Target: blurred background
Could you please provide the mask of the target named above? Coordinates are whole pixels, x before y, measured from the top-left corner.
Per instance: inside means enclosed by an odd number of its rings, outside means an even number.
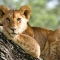
[[[0,5],[4,5],[11,9],[19,9],[21,6],[26,5],[30,6],[32,10],[31,15],[29,22],[31,26],[35,26],[44,28],[52,30],[54,30],[58,28],[60,28],[60,0],[0,0]]]

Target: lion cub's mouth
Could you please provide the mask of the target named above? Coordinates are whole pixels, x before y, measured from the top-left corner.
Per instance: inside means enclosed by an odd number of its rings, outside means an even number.
[[[13,37],[17,36],[19,34],[17,33],[10,33],[10,36]]]
[[[19,34],[17,33],[10,33],[11,36],[17,36]]]
[[[10,34],[14,35],[18,35],[18,33],[17,33],[13,31],[14,32],[10,32]]]
[[[16,33],[11,33],[9,34],[18,35],[17,33]]]
[[[12,34],[16,34],[17,36],[17,33],[10,33]]]

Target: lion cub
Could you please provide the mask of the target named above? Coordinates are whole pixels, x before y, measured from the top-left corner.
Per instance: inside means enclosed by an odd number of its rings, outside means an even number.
[[[28,7],[30,9],[28,6],[24,6],[19,9],[20,10],[7,10],[9,9],[4,6],[2,4],[0,7],[0,15],[1,21],[3,25],[1,28],[3,29],[1,30],[0,28],[1,32],[3,32],[4,35],[9,39],[13,41],[17,44],[27,53],[31,55],[36,58],[39,58],[40,54],[40,47],[38,43],[37,44],[36,40],[29,36],[21,33],[26,30],[28,26],[27,27],[28,18],[31,17],[27,14],[30,14],[30,11],[28,11]],[[24,10],[23,12],[23,8],[26,8],[25,12]],[[29,13],[26,13],[27,12]],[[24,15],[25,15],[25,16],[24,17]]]

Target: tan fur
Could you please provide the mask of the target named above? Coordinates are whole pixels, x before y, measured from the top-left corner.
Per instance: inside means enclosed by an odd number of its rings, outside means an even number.
[[[54,57],[57,57],[56,53],[54,52],[56,52],[57,44],[58,44],[58,47],[60,47],[58,43],[56,42],[58,42],[57,39],[58,41],[57,37],[58,39],[58,35],[56,34],[58,30],[54,31],[49,30],[37,27],[31,27],[28,23],[28,19],[29,21],[31,11],[30,7],[26,6],[22,6],[19,10],[10,10],[6,9],[8,10],[4,9],[5,10],[8,12],[5,12],[1,9],[5,14],[6,15],[1,16],[2,20],[1,18],[3,25],[3,26],[5,30],[4,29],[5,33],[4,33],[7,37],[8,35],[8,38],[12,40],[19,45],[22,46],[22,47],[25,51],[31,55],[35,56],[35,57],[40,55],[40,53],[38,53],[39,51],[39,46],[40,44],[41,51],[41,57],[45,60],[51,60],[49,59],[53,60],[57,60],[58,59]],[[11,28],[11,27],[14,28],[16,28],[16,31],[14,31],[16,34],[17,35],[13,34],[9,34],[12,33]],[[34,47],[36,51],[36,49],[37,49],[36,53],[35,50],[32,55],[31,52]],[[28,51],[27,52],[28,49],[26,47],[27,46],[29,45],[30,47],[29,46],[30,50]],[[10,20],[10,22],[6,20],[7,16]],[[21,18],[21,20],[19,21],[17,21],[17,18]],[[21,42],[23,42],[23,45],[21,45]],[[17,39],[12,39],[14,37]],[[18,42],[20,41],[20,45]],[[24,43],[25,44],[25,48],[24,45]],[[30,46],[33,45],[34,44],[34,46]],[[58,49],[57,49],[58,51],[60,50]],[[28,42],[29,44],[26,43]],[[18,36],[18,40],[17,38]],[[21,40],[19,40],[20,38]],[[36,43],[33,43],[34,42]]]

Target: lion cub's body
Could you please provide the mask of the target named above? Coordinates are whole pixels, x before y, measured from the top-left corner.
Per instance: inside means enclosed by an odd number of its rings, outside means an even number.
[[[56,36],[55,32],[54,32],[50,30],[45,29],[36,27],[31,27],[28,23],[28,22],[30,15],[31,10],[30,9],[28,6],[24,6],[22,7],[18,10],[9,10],[5,7],[0,6],[0,15],[1,13],[0,18],[2,18],[1,21],[2,19],[3,29],[4,33],[7,38],[12,40],[19,45],[28,53],[34,57],[38,58],[40,54],[40,47],[41,49],[41,57],[45,60],[50,60],[50,58],[53,60],[55,60],[55,57],[53,57],[56,53],[53,53],[53,56],[52,56],[51,52],[55,51],[53,50],[55,49],[51,49],[55,46],[55,43],[52,47],[52,45],[55,41],[56,44],[56,40],[51,39],[55,36],[52,37],[52,35],[55,35]]]

